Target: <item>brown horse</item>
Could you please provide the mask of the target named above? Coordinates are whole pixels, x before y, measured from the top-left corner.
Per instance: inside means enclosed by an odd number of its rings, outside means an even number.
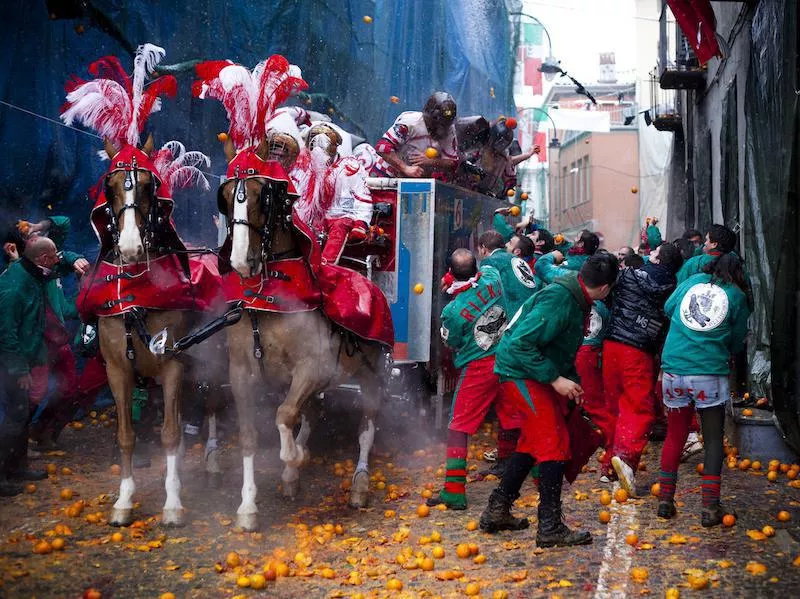
[[[238,414],[243,460],[242,502],[237,511],[237,526],[249,531],[257,529],[256,489],[253,464],[257,443],[255,404],[257,397],[265,391],[288,387],[288,394],[277,409],[276,422],[281,442],[280,457],[285,465],[282,477],[284,495],[294,497],[298,488],[299,468],[309,457],[306,444],[310,430],[308,424],[319,407],[307,403],[309,399],[352,378],[360,384],[363,403],[359,437],[360,453],[350,492],[350,504],[355,507],[366,507],[369,490],[368,458],[374,440],[375,421],[384,387],[386,353],[378,344],[362,342],[362,352],[341,352],[342,337],[320,310],[289,314],[255,311],[228,329],[229,374]],[[291,199],[284,189],[277,192],[267,178],[251,173],[246,176],[231,178],[221,186],[219,194],[220,208],[228,215],[228,238],[231,267],[244,279],[265,271],[268,263],[276,256],[298,256],[302,253],[291,227]],[[267,144],[263,143],[254,151],[261,160],[267,160]],[[231,142],[224,147],[230,163],[237,156]],[[302,426],[296,440],[292,431],[302,416]],[[258,359],[254,346],[258,341],[263,347],[262,357]]]
[[[167,496],[162,513],[162,524],[179,526],[183,523],[184,515],[180,497],[180,482],[178,474],[178,449],[181,438],[180,393],[184,365],[178,360],[153,354],[130,324],[126,327],[125,318],[119,315],[99,318],[99,338],[101,351],[105,360],[109,384],[115,400],[118,420],[118,438],[121,451],[121,480],[119,498],[113,507],[110,524],[124,527],[132,522],[134,483],[132,465],[135,436],[132,424],[131,400],[135,382],[134,372],[146,377],[159,377],[163,388],[164,416],[161,438],[167,456],[165,485]],[[113,251],[115,264],[130,264],[141,263],[158,257],[151,220],[156,184],[153,172],[133,164],[114,163],[114,158],[120,150],[106,139],[105,149],[114,166],[106,178],[105,191],[116,244]],[[188,311],[149,311],[142,323],[151,336],[164,329],[168,331],[170,344],[187,333]],[[151,135],[140,150],[148,157],[153,153],[153,140]],[[129,354],[129,339],[132,343],[133,360]]]

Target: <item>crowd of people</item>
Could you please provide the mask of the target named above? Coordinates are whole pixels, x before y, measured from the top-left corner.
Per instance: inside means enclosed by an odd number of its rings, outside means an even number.
[[[449,509],[466,509],[466,460],[469,435],[474,434],[493,405],[500,424],[495,465],[487,471],[501,479],[481,516],[480,527],[487,532],[527,529],[528,520],[514,517],[511,510],[527,477],[533,472],[539,491],[537,546],[542,547],[590,544],[591,533],[569,529],[564,522],[561,496],[563,480],[582,468],[597,446],[604,448],[599,458],[601,484],[617,482],[632,496],[642,493],[635,483],[641,456],[659,420],[667,420],[666,438],[661,455],[658,517],[672,518],[676,512],[674,499],[679,462],[704,449],[696,433],[702,429],[705,450],[702,483],[702,526],[718,526],[728,511],[720,502],[724,407],[730,396],[731,362],[743,349],[751,308],[749,285],[742,261],[735,252],[736,235],[724,225],[712,225],[704,237],[693,229],[671,244],[663,242],[655,219],[649,219],[642,233],[641,255],[630,247],[619,248],[615,256],[601,248],[598,235],[584,229],[563,254],[550,232],[523,222],[513,228],[502,218],[509,210],[499,209],[495,218],[495,228],[479,237],[477,255],[465,249],[454,250],[441,288],[452,297],[441,314],[443,342],[453,350],[455,365],[461,369],[448,428],[445,485],[429,505],[446,504]],[[574,450],[593,436],[597,443],[587,452]],[[591,433],[581,427],[591,421]]]
[[[488,472],[501,478],[481,518],[480,527],[489,532],[526,529],[529,521],[512,516],[511,508],[530,472],[535,473],[540,495],[537,542],[540,547],[591,543],[589,532],[571,530],[563,523],[562,483],[575,469],[574,440],[588,417],[603,451],[600,458],[601,482],[617,482],[631,494],[637,494],[635,478],[643,450],[660,418],[668,424],[661,460],[659,517],[672,518],[678,465],[681,458],[702,449],[697,433],[702,430],[705,446],[702,525],[719,525],[726,510],[720,504],[724,405],[729,397],[730,359],[741,351],[753,302],[742,261],[735,252],[736,234],[721,225],[712,225],[704,237],[694,229],[672,243],[663,243],[656,219],[648,219],[638,248],[622,247],[614,255],[603,249],[598,235],[585,229],[571,242],[526,218],[513,227],[507,221],[511,208],[497,210],[492,229],[479,236],[476,254],[462,248],[453,252],[441,289],[452,298],[441,315],[441,334],[461,372],[448,426],[445,486],[428,502],[466,509],[467,442],[493,407],[500,422],[496,462]],[[501,118],[490,124],[481,116],[458,121],[456,103],[448,93],[433,93],[421,112],[403,112],[374,147],[364,144],[343,153],[343,131],[329,122],[312,122],[309,113],[297,107],[282,109],[267,127],[268,157],[281,163],[298,191],[297,213],[321,234],[324,261],[337,263],[347,243],[369,236],[373,208],[366,177],[435,177],[499,197],[515,186],[515,166],[535,153],[536,148],[512,153],[514,119]],[[100,352],[91,352],[79,376],[66,321],[77,314],[64,294],[59,277],[84,274],[89,266],[86,259],[63,248],[70,219],[54,216],[37,223],[18,221],[3,244],[9,266],[0,278],[0,393],[0,496],[21,493],[20,481],[44,478],[45,474],[27,468],[29,435],[33,450],[52,450],[61,430],[79,408],[87,408],[106,381]],[[92,329],[84,327],[79,346],[91,345]]]

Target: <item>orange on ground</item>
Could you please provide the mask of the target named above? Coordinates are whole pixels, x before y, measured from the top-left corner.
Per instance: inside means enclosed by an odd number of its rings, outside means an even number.
[[[123,537],[122,533],[118,532],[116,532],[111,535],[111,541],[117,543],[122,542],[124,537]]]
[[[630,533],[625,537],[625,541],[628,545],[635,546],[638,544],[639,540],[638,535],[634,533]]]
[[[421,493],[422,497],[426,499],[431,498],[433,493],[432,492],[430,489],[424,489]]]
[[[704,589],[708,586],[709,582],[708,578],[705,575],[692,573],[687,576],[688,577],[687,581],[690,587],[695,590],[700,590]]]
[[[789,469],[786,473],[787,478],[791,480],[796,479],[798,475],[798,471],[793,469]]]
[[[432,557],[436,559],[441,559],[445,556],[445,552],[443,547],[439,546],[437,546],[432,549]]]
[[[33,553],[40,554],[48,554],[52,552],[52,546],[45,540],[37,542],[33,549]]]
[[[335,576],[335,572],[333,569],[329,568],[323,568],[321,572],[321,576],[324,578],[329,579],[333,579]]]
[[[611,519],[611,515],[609,511],[603,510],[601,511],[600,511],[598,516],[600,521],[600,522],[605,524],[609,523]]]
[[[508,599],[508,592],[504,590],[495,590],[492,596],[492,599]]]
[[[601,505],[607,506],[611,504],[612,498],[611,494],[607,491],[602,491],[600,495],[600,501]]]
[[[751,465],[751,469],[755,471],[761,470],[762,466],[761,462],[757,460],[753,461]]]
[[[65,488],[61,490],[60,494],[60,498],[63,500],[71,500],[73,496],[73,491],[69,488]]]
[[[743,471],[749,469],[751,462],[749,459],[744,459],[740,461],[738,465],[739,469]]]
[[[629,497],[627,491],[623,488],[618,488],[614,493],[614,499],[619,503],[623,503],[627,501]]]
[[[735,525],[736,521],[736,517],[734,515],[730,514],[726,514],[725,516],[724,514],[722,521],[723,525],[727,527],[731,527]]]
[[[55,475],[57,471],[57,465],[53,463],[49,463],[51,464],[47,464],[46,469],[47,473],[50,475]]]
[[[282,562],[277,562],[274,567],[276,575],[280,577],[286,577],[289,573],[289,569],[288,565]]]
[[[403,583],[399,579],[394,578],[387,580],[386,587],[389,590],[395,590],[400,591],[403,587]]]
[[[435,565],[433,559],[425,557],[422,561],[420,565],[420,568],[424,571],[431,571],[434,569]]]
[[[470,549],[468,544],[462,543],[457,545],[456,549],[456,553],[459,558],[466,558],[470,556]]]
[[[396,516],[396,511],[394,510],[385,510],[384,513],[384,518],[392,518]]]
[[[25,487],[25,492],[30,494],[35,493],[36,489],[37,491],[37,486],[33,483],[28,483]]]
[[[245,576],[239,576],[236,581],[237,586],[241,588],[246,588],[250,587],[250,581],[249,577]]]
[[[269,566],[265,566],[263,570],[263,574],[266,581],[273,581],[277,579],[277,574],[274,568],[273,568],[271,564]]]
[[[635,567],[631,569],[631,579],[635,582],[639,583],[643,583],[647,581],[649,576],[649,572],[647,568],[641,567]]]
[[[478,526],[478,523],[474,520],[469,520],[466,525],[466,529],[469,531],[473,531],[477,530]]]
[[[431,533],[430,538],[432,542],[437,542],[437,543],[441,541],[441,536],[440,532],[435,530]]]
[[[88,588],[90,589],[85,590],[83,594],[82,599],[102,599],[102,594],[99,590],[92,588]]]
[[[159,599],[176,599],[176,597],[173,593],[169,592],[164,592],[166,593],[162,593],[159,597]]]
[[[61,474],[64,475],[70,475],[73,473],[71,469],[67,467],[63,467],[61,471]]]
[[[660,493],[660,483],[654,483],[651,487],[650,491],[652,496],[659,497]]]
[[[448,509],[446,504],[445,503],[441,503],[437,505],[436,508],[439,511],[445,511]]]
[[[753,410],[748,408],[746,408],[742,410],[742,415],[744,416],[748,416],[748,417],[753,415]]]
[[[771,482],[775,482],[778,478],[778,473],[775,471],[769,471],[767,474],[767,480]]]
[[[665,599],[679,599],[680,597],[680,591],[677,587],[671,587],[666,590],[665,595]]]
[[[234,568],[241,564],[241,558],[237,552],[229,552],[226,556],[226,563],[229,567]]]
[[[779,467],[780,472],[784,473],[788,472],[790,468],[789,464],[785,464],[781,463]]]
[[[480,592],[480,586],[476,583],[468,583],[464,591],[465,595],[470,596],[477,596]]]
[[[774,527],[767,525],[762,528],[762,532],[765,536],[770,537],[774,536],[776,533]]]
[[[473,560],[474,564],[482,564],[486,562],[487,558],[484,554],[477,554]]]
[[[58,538],[55,538],[50,542],[52,549],[56,551],[60,551],[64,549],[65,545],[65,543],[64,539],[60,538],[56,537]]]
[[[479,552],[479,548],[477,544],[473,543],[469,543],[468,546],[470,553],[470,555],[477,555]]]
[[[789,512],[784,510],[781,510],[777,515],[777,519],[782,522],[786,522],[790,520],[791,516]]]
[[[425,517],[429,516],[430,512],[430,510],[429,506],[423,504],[419,506],[418,505],[416,512],[417,516],[420,517]]]

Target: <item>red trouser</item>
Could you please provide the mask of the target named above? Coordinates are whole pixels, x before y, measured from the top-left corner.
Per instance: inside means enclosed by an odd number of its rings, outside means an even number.
[[[488,356],[468,363],[462,370],[454,396],[448,429],[472,435],[476,433],[493,403],[502,429],[506,430],[521,428],[523,416],[508,399],[503,396],[498,375],[494,374],[495,356]]]
[[[327,235],[327,239],[322,252],[323,263],[332,264],[337,264],[346,243],[349,235],[355,224],[353,219],[348,217],[342,217],[340,218],[326,218],[324,222],[324,227]]]
[[[612,455],[618,456],[636,471],[640,457],[655,419],[654,391],[655,377],[653,356],[631,346],[606,339],[603,345],[603,380],[605,392],[610,403],[618,406],[618,414],[614,433]]]
[[[75,358],[69,344],[56,347],[48,347],[47,354],[47,363],[31,368],[31,386],[29,394],[29,401],[37,406],[47,393],[50,373],[56,377],[56,389],[55,400],[50,407],[55,407],[56,403],[60,403],[64,401],[71,401],[75,396],[77,384],[77,374]]]
[[[577,352],[575,366],[581,380],[580,384],[584,391],[583,402],[584,411],[591,417],[593,423],[599,427],[602,433],[606,450],[601,461],[601,465],[606,468],[610,466],[611,457],[617,413],[617,407],[607,400],[607,396],[604,392],[603,375],[601,364],[601,346],[582,345]]]
[[[542,384],[532,380],[512,380],[502,383],[502,393],[523,415],[521,434],[516,451],[533,456],[538,462],[557,461],[567,462],[571,456],[569,435],[565,419],[567,399],[556,392],[551,385]]]
[[[108,380],[104,361],[99,349],[96,354],[85,361],[84,366],[79,378],[77,388],[81,406],[87,409],[93,404],[96,396],[99,391],[108,384]]]

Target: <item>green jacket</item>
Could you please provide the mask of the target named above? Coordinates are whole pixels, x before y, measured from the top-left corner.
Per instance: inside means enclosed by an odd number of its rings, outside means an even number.
[[[36,265],[23,258],[11,264],[0,277],[0,361],[7,369],[12,376],[18,377],[29,373],[31,367],[45,363],[46,359],[46,348],[44,338],[45,316],[45,302],[47,302],[58,319],[64,323],[66,307],[64,295],[55,278],[44,279]]]
[[[657,226],[653,225],[648,225],[646,229],[646,236],[648,245],[651,251],[656,249],[658,247],[663,243],[663,239],[661,235],[660,231]]]
[[[65,243],[71,227],[70,218],[65,216],[51,216],[47,218],[51,223],[47,235],[55,244],[61,255],[61,260],[55,270],[59,276],[65,276],[73,273],[73,265],[76,260],[84,257],[80,254],[62,249]]]
[[[462,368],[471,361],[494,355],[507,320],[502,285],[499,275],[495,269],[489,269],[481,272],[475,287],[471,287],[457,294],[444,308],[441,315],[441,335],[444,343],[454,351],[454,365],[458,368]]]
[[[743,350],[749,314],[745,293],[735,285],[715,283],[711,284],[712,275],[703,273],[692,276],[679,285],[667,301],[664,310],[671,323],[662,354],[662,369],[666,372],[677,375],[729,375],[729,357]]]
[[[597,301],[592,304],[588,330],[584,337],[582,345],[598,347],[601,346],[609,327],[611,316],[608,306],[603,301]]]
[[[526,301],[519,312],[511,320],[497,348],[495,370],[502,380],[517,379],[531,379],[547,385],[562,376],[579,381],[574,365],[576,354],[584,338],[584,323],[590,309],[590,303],[585,296],[576,273],[571,273],[558,279]]]
[[[717,253],[710,254],[703,252],[687,260],[677,274],[676,278],[679,285],[695,274],[703,273],[703,268],[721,254]],[[754,307],[754,297],[752,293],[752,286],[749,274],[745,267],[744,274],[748,289],[746,296],[748,309],[753,313]],[[734,252],[730,252],[734,255],[738,255]]]
[[[506,243],[515,235],[515,228],[508,224],[505,218],[500,214],[495,214],[493,218],[493,228],[497,231],[502,235],[503,239]]]
[[[589,256],[585,254],[570,254],[568,252],[564,254],[565,259],[562,265],[566,270],[578,272],[583,265],[585,263]]]
[[[550,284],[558,277],[562,276],[572,271],[564,266],[554,264],[555,254],[551,252],[538,257],[534,265],[534,273],[543,286]]]
[[[536,283],[533,272],[527,262],[521,258],[510,254],[504,249],[500,248],[494,251],[480,262],[480,272],[485,272],[490,268],[496,269],[502,282],[507,314],[511,317],[536,290]]]

